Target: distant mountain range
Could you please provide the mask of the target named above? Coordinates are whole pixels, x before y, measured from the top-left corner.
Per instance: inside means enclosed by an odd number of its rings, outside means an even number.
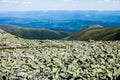
[[[0,12],[0,26],[5,24],[9,24],[16,25],[27,28],[45,28],[53,30],[61,31],[65,31],[73,33],[75,33],[75,32],[88,27],[89,26],[98,24],[99,25],[100,25],[111,28],[118,27],[120,26],[120,11],[24,11],[26,12],[22,11],[24,12]]]
[[[1,29],[7,32],[17,36],[20,37],[27,39],[42,39],[40,40],[47,39],[51,39],[49,40],[55,39],[55,40],[64,38],[70,35],[70,33],[62,31],[57,31],[41,28],[23,28],[18,26],[7,24],[6,24],[0,27],[0,29]]]
[[[69,40],[79,40],[83,41],[94,40],[101,40],[110,41],[108,40],[112,41],[116,40],[120,40],[120,28],[108,28],[98,25],[95,25],[91,26],[85,29],[79,31],[71,36],[70,36],[64,39]]]
[[[52,40],[62,40],[60,39],[69,40],[78,40],[82,41],[95,40],[102,40],[109,41],[120,40],[120,28],[108,28],[98,25],[94,25],[79,31],[74,34],[71,34],[67,32],[61,31],[57,31],[41,28],[24,28],[13,25],[7,24],[6,24],[0,27],[0,29],[1,29],[7,32],[17,36],[20,37],[27,39],[38,39],[43,40],[47,39]]]

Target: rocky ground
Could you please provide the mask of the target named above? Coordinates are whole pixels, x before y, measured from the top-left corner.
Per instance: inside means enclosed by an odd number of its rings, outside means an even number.
[[[9,34],[1,30],[0,31],[0,80],[120,80],[120,41],[74,41],[56,40],[28,40],[17,37]]]

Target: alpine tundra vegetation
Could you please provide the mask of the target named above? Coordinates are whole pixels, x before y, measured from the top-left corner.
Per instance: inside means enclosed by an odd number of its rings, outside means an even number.
[[[21,38],[18,37],[10,34],[2,30],[0,30],[0,80],[120,80],[120,41],[92,41],[94,40],[86,41],[75,41],[57,40],[29,40]]]

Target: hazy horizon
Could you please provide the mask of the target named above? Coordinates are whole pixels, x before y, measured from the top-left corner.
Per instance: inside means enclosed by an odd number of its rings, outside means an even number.
[[[120,0],[51,0],[53,1],[47,0],[22,0],[23,1],[19,0],[0,0],[0,12],[7,11],[57,11],[55,10],[59,11],[57,10],[62,11],[60,10],[69,11],[79,11],[77,10],[84,11],[120,11]]]
[[[103,11],[108,12],[113,12],[111,11],[115,12],[120,11],[120,10],[31,10],[21,11],[17,10],[19,11],[14,11],[10,10],[12,11],[0,11],[1,12],[45,12],[54,11],[52,12],[57,11],[64,11],[68,12],[81,11],[86,11],[86,12],[88,11],[93,12],[91,11],[96,12],[105,12]]]

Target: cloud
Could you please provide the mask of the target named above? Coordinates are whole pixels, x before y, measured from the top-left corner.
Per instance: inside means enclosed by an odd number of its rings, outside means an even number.
[[[70,2],[74,0],[72,0],[62,0],[65,2]]]
[[[0,0],[0,3],[7,4],[28,4],[26,5],[32,4],[32,2],[27,0],[21,0],[23,1],[19,0]]]
[[[13,1],[5,0],[0,0],[0,3],[9,3]],[[16,1],[15,0],[15,2],[16,2]]]
[[[117,0],[97,0],[99,1],[103,1],[107,2],[112,1],[119,1]]]
[[[98,3],[109,3],[116,2],[120,2],[120,0],[97,0]]]
[[[77,2],[81,0],[79,0],[62,0],[65,2]]]
[[[28,5],[33,3],[29,1],[24,1],[23,4],[28,4]]]

